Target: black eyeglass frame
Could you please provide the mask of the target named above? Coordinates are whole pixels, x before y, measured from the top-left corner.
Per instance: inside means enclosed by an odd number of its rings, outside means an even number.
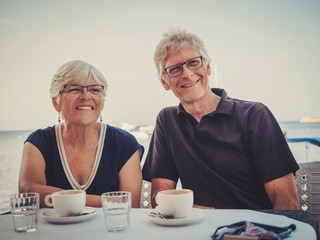
[[[203,62],[204,58],[203,56],[196,56],[198,57],[194,57],[190,59],[183,63],[172,65],[164,69],[162,73],[164,74],[165,72],[169,77],[173,78],[171,77],[176,77],[182,74],[183,70],[183,65],[186,65],[189,70],[195,70],[201,68],[203,66]],[[170,68],[174,67],[176,66],[180,66],[181,68],[181,72],[179,74],[175,75],[170,75],[167,70]],[[190,68],[188,64],[191,61],[197,58],[200,58],[201,64],[199,67],[194,68]]]
[[[83,89],[86,88],[87,92],[89,92],[88,89],[88,87],[91,87],[98,86],[102,88],[102,92],[104,90],[104,86],[102,85],[97,84],[93,84],[85,86],[80,85],[76,84],[68,84],[64,86],[60,89],[59,94],[62,94],[66,87],[70,86],[81,87],[81,91],[80,95],[81,94],[83,93]]]

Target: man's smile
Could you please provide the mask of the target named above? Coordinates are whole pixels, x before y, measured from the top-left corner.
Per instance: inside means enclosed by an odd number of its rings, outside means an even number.
[[[183,88],[187,88],[192,86],[199,82],[200,80],[200,79],[192,83],[185,85],[180,86]]]

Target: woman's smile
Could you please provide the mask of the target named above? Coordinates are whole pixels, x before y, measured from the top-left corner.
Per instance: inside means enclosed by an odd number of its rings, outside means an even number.
[[[77,105],[76,110],[94,110],[94,107],[86,105],[84,106],[78,106]]]

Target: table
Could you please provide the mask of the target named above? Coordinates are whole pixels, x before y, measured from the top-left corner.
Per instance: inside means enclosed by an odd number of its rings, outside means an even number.
[[[195,240],[210,240],[211,235],[217,227],[234,223],[240,221],[245,220],[284,227],[294,223],[298,227],[287,240],[302,240],[300,239],[316,240],[316,233],[313,227],[309,224],[280,215],[272,214],[263,212],[248,210],[232,210],[210,209],[205,209],[205,217],[198,223],[191,225],[175,227],[167,227],[153,224],[148,219],[146,213],[152,209],[132,209],[131,214],[131,221],[129,230],[121,232],[109,232],[105,229],[103,211],[99,208],[96,215],[91,219],[85,222],[70,224],[51,224],[45,221],[39,213],[38,231],[29,233],[16,233],[13,229],[12,218],[11,214],[8,214],[0,216],[0,240],[4,239],[8,240],[15,239],[34,240],[41,239],[55,240],[59,239],[96,240],[116,239],[127,240],[140,240],[147,239],[160,240],[181,239],[186,240],[190,239]],[[45,210],[47,209],[40,209],[40,213]]]

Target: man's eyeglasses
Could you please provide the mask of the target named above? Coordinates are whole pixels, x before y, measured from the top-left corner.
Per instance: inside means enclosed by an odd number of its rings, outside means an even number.
[[[169,77],[176,77],[180,75],[183,71],[183,67],[184,63],[186,65],[188,69],[193,70],[197,69],[203,66],[203,58],[202,56],[198,56],[190,59],[183,63],[178,64],[174,65],[168,67],[163,70],[163,74],[165,71]]]
[[[102,93],[104,88],[104,86],[100,85],[92,85],[84,86],[75,84],[72,84],[68,85],[63,86],[59,92],[60,95],[63,91],[64,92],[67,94],[69,94],[78,95],[83,93],[83,89],[86,88],[87,92],[92,95],[97,95]]]

